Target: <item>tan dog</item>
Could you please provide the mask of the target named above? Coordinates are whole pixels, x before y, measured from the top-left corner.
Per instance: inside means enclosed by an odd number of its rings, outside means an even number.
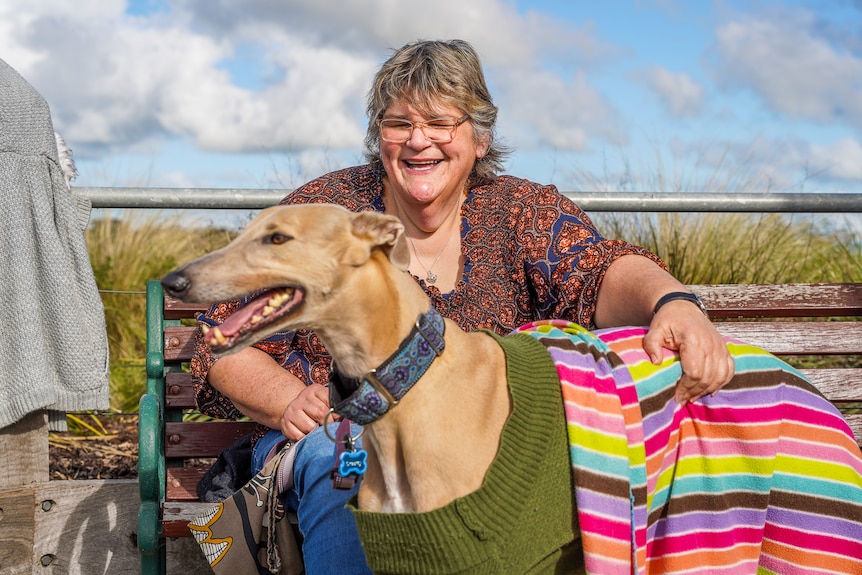
[[[356,214],[332,205],[273,207],[263,211],[229,246],[200,258],[165,278],[164,283],[169,293],[188,301],[209,302],[241,297],[261,289],[266,289],[254,321],[238,333],[210,332],[208,338],[215,352],[236,350],[282,330],[311,329],[319,336],[343,375],[358,378],[375,368],[394,352],[429,306],[429,300],[406,270],[410,258],[399,219],[372,212]],[[503,351],[490,337],[481,333],[466,333],[447,318],[445,336],[447,351],[435,360],[418,384],[383,418],[366,427],[363,446],[369,453],[368,469],[359,492],[359,505],[362,510],[392,512],[419,512],[435,509],[478,489],[498,449],[500,433],[510,410]],[[458,425],[436,425],[431,422],[458,422]],[[275,310],[263,310],[266,302],[274,304]]]

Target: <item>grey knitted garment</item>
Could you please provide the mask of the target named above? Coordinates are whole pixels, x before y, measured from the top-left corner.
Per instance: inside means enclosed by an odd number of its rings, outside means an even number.
[[[89,217],[90,206],[88,201],[73,194],[66,185],[60,165],[50,112],[46,101],[15,71],[0,59],[0,195],[2,202],[0,213],[0,294],[0,428],[10,425],[34,410],[67,411],[108,408],[108,350],[104,312],[89,260],[84,234]]]

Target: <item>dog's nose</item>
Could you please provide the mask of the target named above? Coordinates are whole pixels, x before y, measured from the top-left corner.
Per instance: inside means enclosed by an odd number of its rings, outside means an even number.
[[[191,285],[189,278],[180,272],[174,272],[169,273],[161,281],[162,286],[169,295],[175,298],[181,299],[188,291]]]

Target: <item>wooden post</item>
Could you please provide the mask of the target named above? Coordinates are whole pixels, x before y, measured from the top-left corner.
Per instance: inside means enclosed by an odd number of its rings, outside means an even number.
[[[49,466],[47,412],[42,410],[29,414],[19,421],[0,430],[0,491],[44,483],[49,480],[48,471]]]
[[[11,575],[29,574],[33,571],[32,560],[35,536],[35,487],[48,482],[48,440],[47,411],[38,411],[27,415],[21,420],[0,430],[0,573]]]

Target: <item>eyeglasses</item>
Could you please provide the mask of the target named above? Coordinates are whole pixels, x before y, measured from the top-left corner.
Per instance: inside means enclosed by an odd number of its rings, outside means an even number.
[[[453,141],[455,129],[470,117],[466,114],[457,119],[445,118],[432,119],[427,122],[413,122],[403,119],[381,119],[377,121],[382,141],[404,144],[412,138],[414,128],[419,128],[427,140],[436,143],[447,143]]]

